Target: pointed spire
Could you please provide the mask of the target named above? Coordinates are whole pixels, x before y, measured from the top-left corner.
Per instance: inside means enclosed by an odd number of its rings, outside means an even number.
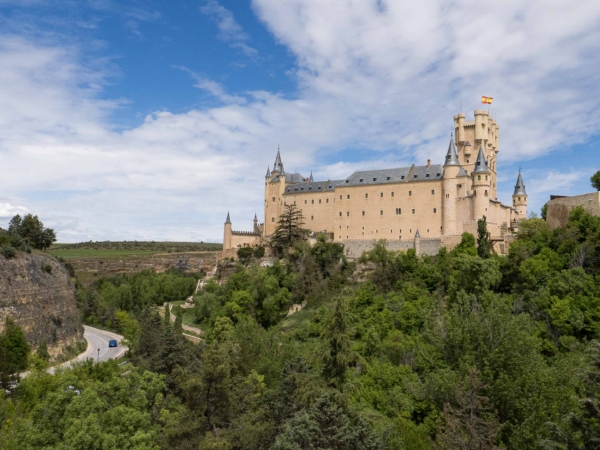
[[[311,171],[309,180],[310,182],[314,182],[312,171]]]
[[[519,195],[526,196],[527,194],[525,188],[525,186],[522,179],[521,172],[519,171],[517,182],[515,186],[514,194],[512,195]]]
[[[228,210],[226,221],[225,224],[231,224],[230,215]]]
[[[420,234],[418,228],[416,231],[415,238],[420,238]]]
[[[258,221],[257,216],[256,212],[253,220],[256,222]]]
[[[275,161],[274,165],[273,172],[279,172],[279,174],[281,174],[285,173],[281,159],[279,147],[278,150]]]
[[[268,166],[266,176],[266,178],[270,178],[271,177],[270,166]]]
[[[451,136],[447,154],[444,166],[456,166],[460,165],[459,163],[455,145],[452,136]]]
[[[485,157],[483,151],[482,147],[481,145],[479,151],[478,155],[473,173],[489,173],[489,171]]]

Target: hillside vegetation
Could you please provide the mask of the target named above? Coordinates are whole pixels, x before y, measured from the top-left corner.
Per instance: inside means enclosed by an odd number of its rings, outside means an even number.
[[[49,248],[49,252],[56,256],[66,259],[79,258],[102,258],[106,259],[113,258],[134,257],[164,253],[198,252],[211,251],[222,251],[222,244],[208,243],[178,242],[131,241],[113,242],[115,241],[94,242],[93,241],[72,244],[56,243]]]
[[[113,309],[118,325],[132,344],[131,364],[119,368],[115,363],[89,364],[53,377],[40,371],[23,381],[15,391],[0,397],[0,449],[58,448],[217,449],[594,449],[600,446],[600,219],[574,209],[567,227],[549,232],[543,219],[525,219],[507,257],[498,257],[475,245],[476,239],[466,233],[457,249],[430,257],[388,251],[383,241],[362,258],[372,270],[359,282],[355,265],[345,261],[341,246],[322,239],[312,248],[299,239],[281,261],[270,267],[259,267],[250,256],[224,284],[208,283],[195,300],[194,317],[206,331],[206,341],[194,346],[183,339],[179,323],[170,324],[149,308],[165,293],[159,280],[101,280],[85,294],[103,299],[89,304],[88,317],[108,317],[99,312]],[[306,309],[286,318],[288,306],[306,301]],[[117,319],[125,312],[128,320]]]

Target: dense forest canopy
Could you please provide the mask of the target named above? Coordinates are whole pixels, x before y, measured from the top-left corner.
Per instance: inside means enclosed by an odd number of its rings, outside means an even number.
[[[204,341],[196,346],[184,340],[178,328],[159,316],[153,307],[194,292],[195,279],[176,272],[159,275],[149,272],[103,280],[78,294],[84,320],[124,332],[132,346],[130,361],[120,368],[116,363],[86,364],[53,376],[43,373],[44,359],[31,356],[32,375],[0,397],[0,449],[167,449],[495,449],[594,449],[600,446],[600,220],[576,208],[566,227],[551,232],[539,217],[524,220],[506,258],[480,251],[475,243],[488,237],[465,234],[457,248],[431,257],[388,251],[382,241],[357,264],[346,262],[341,246],[321,238],[311,247],[300,239],[272,267],[261,267],[250,253],[222,285],[210,281],[195,298],[194,317],[206,333]],[[306,309],[286,317],[289,305],[306,301]]]

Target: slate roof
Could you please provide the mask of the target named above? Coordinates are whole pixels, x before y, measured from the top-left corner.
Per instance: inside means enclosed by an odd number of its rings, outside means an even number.
[[[229,211],[228,210],[226,221],[225,223],[228,224],[226,223],[231,223]]]
[[[282,163],[279,148],[278,150],[274,165],[273,172],[277,171],[278,172],[281,174],[285,173],[284,168]]]
[[[304,183],[306,179],[301,174],[297,173],[292,174],[284,173],[285,177],[285,181],[288,183]],[[277,174],[277,175],[273,177],[270,181],[271,182],[279,182],[281,174]]]
[[[489,173],[489,171],[485,157],[481,146],[480,146],[478,155],[473,173]]]
[[[463,167],[461,167],[457,175],[457,177],[462,177],[466,176],[468,177],[469,175],[465,168]]]
[[[455,166],[459,165],[459,163],[455,145],[453,140],[451,137],[446,157],[444,166]]]
[[[336,186],[344,182],[341,180],[327,180],[329,181],[324,181],[304,183],[300,183],[290,186],[285,189],[284,195],[294,195],[304,193],[322,192],[329,191],[334,191]]]
[[[271,176],[271,174],[269,166],[268,165],[266,176],[267,178]]]
[[[526,191],[525,190],[525,186],[522,179],[521,173],[519,171],[517,182],[515,186],[515,190],[513,195],[527,195]]]
[[[371,185],[405,182],[425,181],[438,180],[442,179],[443,173],[443,168],[441,164],[428,166],[417,166],[398,168],[363,171],[359,171],[355,172],[340,184],[343,186],[348,186]]]

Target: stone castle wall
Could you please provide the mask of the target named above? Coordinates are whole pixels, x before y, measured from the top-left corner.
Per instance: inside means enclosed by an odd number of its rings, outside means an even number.
[[[546,221],[550,230],[565,226],[568,221],[570,211],[579,206],[582,206],[587,213],[597,216],[600,216],[600,191],[576,196],[555,198],[549,201],[546,214]]]
[[[379,240],[347,240],[342,242],[344,246],[344,253],[347,258],[352,259],[359,259],[365,251],[371,251]],[[429,239],[421,238],[419,255],[433,255],[437,254],[442,246],[442,242],[440,238]],[[386,249],[394,251],[404,251],[415,248],[415,239],[411,240],[394,240],[386,241]]]

